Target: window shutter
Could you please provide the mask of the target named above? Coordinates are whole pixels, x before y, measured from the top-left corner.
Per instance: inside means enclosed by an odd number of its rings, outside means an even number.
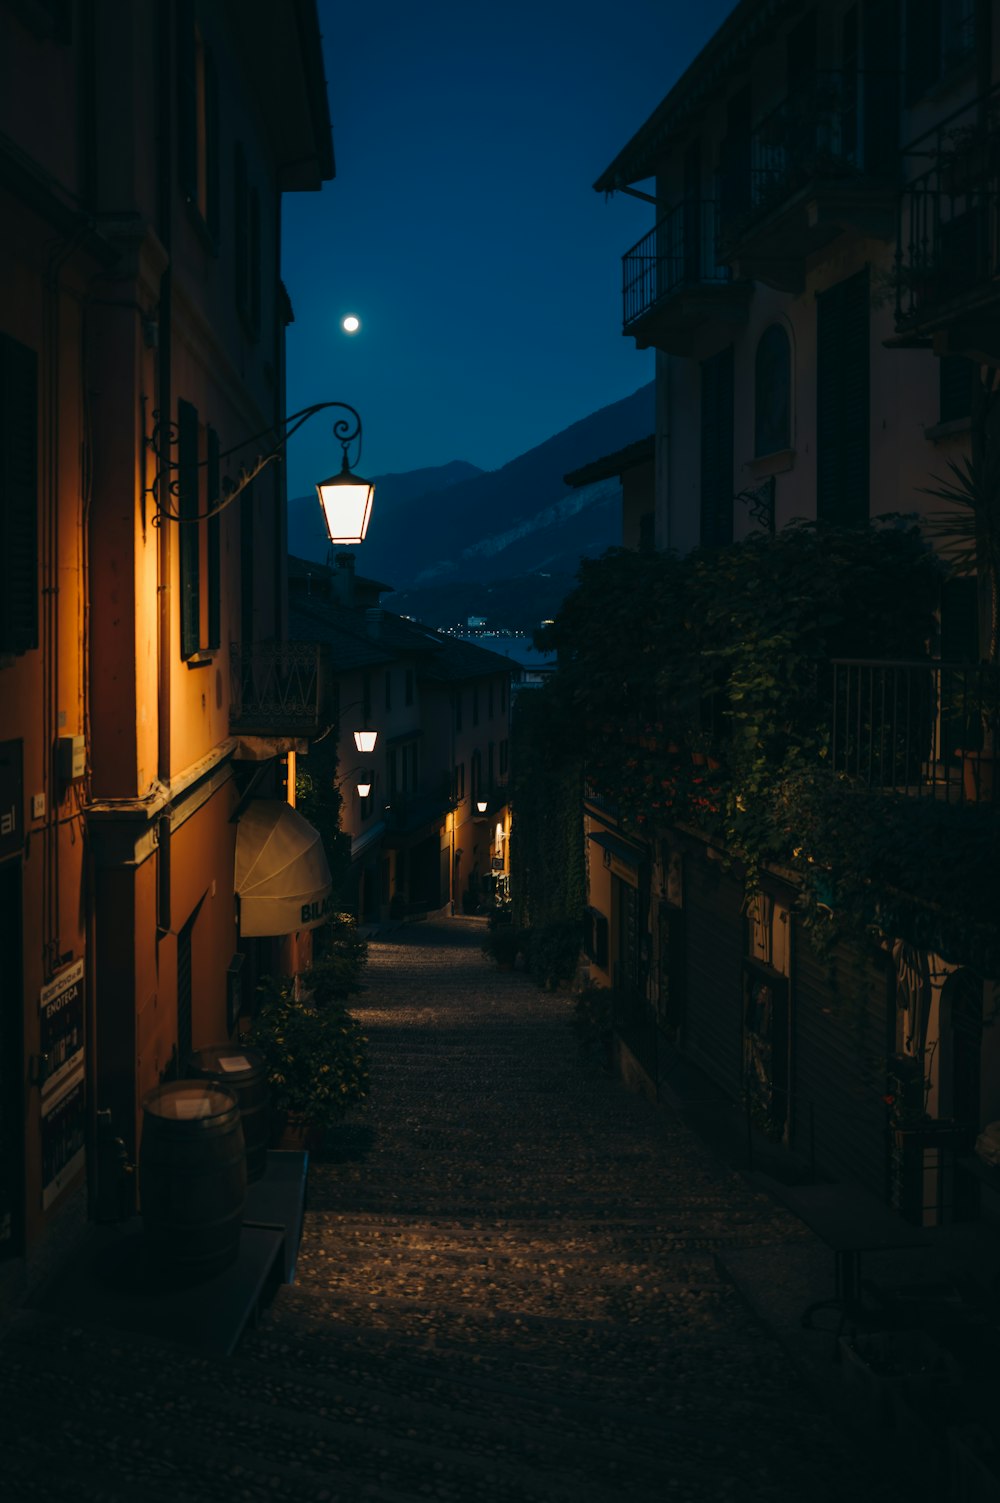
[[[834,525],[863,526],[869,521],[869,438],[870,416],[869,379],[869,281],[867,269],[817,295],[817,520]]]
[[[218,245],[221,231],[219,90],[217,71],[212,53],[206,47],[204,59],[205,160],[205,215],[207,228],[214,243]]]
[[[249,309],[249,237],[248,192],[246,157],[242,143],[237,143],[234,150],[234,230],[235,292],[237,308],[242,315],[247,316]]]
[[[217,514],[208,518],[206,525],[208,605],[208,629],[207,646],[211,649],[221,646],[221,589],[220,516]],[[218,433],[210,427],[207,431],[207,511],[217,506],[220,499],[220,466]]]
[[[188,201],[198,204],[196,43],[193,0],[177,0],[177,85],[178,107],[178,167],[180,186]]]
[[[38,359],[35,351],[0,333],[0,652],[19,653],[38,647],[38,485],[37,464],[38,442]]]
[[[915,103],[938,78],[940,63],[941,13],[939,0],[907,0],[906,13],[906,51],[905,64],[907,105]]]
[[[701,364],[701,542],[703,546],[724,546],[733,540],[733,397],[733,350],[731,345]]]
[[[200,525],[196,520],[199,509],[198,428],[197,408],[182,400],[178,400],[178,478],[179,482],[178,513],[181,519],[179,550],[180,579],[181,655],[186,658],[196,654],[200,645]]]

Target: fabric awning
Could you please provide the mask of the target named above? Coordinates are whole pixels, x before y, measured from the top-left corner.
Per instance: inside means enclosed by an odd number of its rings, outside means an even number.
[[[239,898],[239,927],[241,936],[279,936],[315,927],[326,920],[332,910],[332,879],[320,834],[304,817],[282,800],[253,800],[238,819],[235,862],[235,889]]]

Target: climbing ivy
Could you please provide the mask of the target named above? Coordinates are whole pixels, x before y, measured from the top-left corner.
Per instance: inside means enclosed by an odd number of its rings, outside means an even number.
[[[561,682],[519,694],[511,719],[511,763],[512,769],[511,888],[514,924],[537,930],[565,919],[581,920],[585,899],[585,880],[581,808],[583,765],[580,746],[568,717]]]

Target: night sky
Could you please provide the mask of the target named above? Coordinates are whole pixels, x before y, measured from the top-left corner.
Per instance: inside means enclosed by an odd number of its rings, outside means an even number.
[[[288,333],[288,412],[322,400],[346,399],[360,410],[364,423],[363,474],[403,471],[460,458],[493,470],[587,414],[636,390],[653,377],[653,357],[621,336],[620,257],[655,222],[653,208],[619,193],[606,203],[590,186],[649,114],[732,8],[734,0],[510,0],[502,6],[441,0],[424,7],[392,0],[350,6],[319,0],[338,175],[320,194],[289,194],[284,213],[284,274],[296,317]],[[292,439],[288,454],[288,495],[302,495],[339,464],[326,415],[316,416]],[[340,320],[351,312],[362,320],[358,334],[342,333]]]

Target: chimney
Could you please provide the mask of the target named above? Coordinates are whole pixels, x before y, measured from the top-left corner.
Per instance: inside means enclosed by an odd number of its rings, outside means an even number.
[[[346,608],[353,608],[355,601],[354,555],[349,552],[342,552],[335,556],[335,568],[332,579],[333,594],[337,603]]]

